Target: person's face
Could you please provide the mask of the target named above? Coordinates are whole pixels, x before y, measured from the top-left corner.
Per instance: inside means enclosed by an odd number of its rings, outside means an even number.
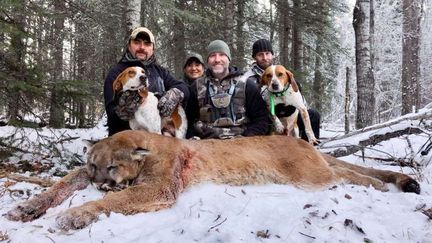
[[[228,58],[225,54],[219,52],[215,52],[209,55],[207,62],[208,62],[208,68],[212,71],[213,75],[219,78],[221,78],[228,74],[228,70],[229,64],[230,62]]]
[[[154,48],[153,43],[149,42],[149,41],[138,38],[139,39],[132,40],[129,42],[128,47],[129,52],[137,59],[144,61],[148,59],[152,56],[154,52]]]
[[[265,69],[271,65],[272,65],[273,55],[271,52],[265,51],[263,52],[258,52],[255,56],[254,58],[258,66],[262,68],[263,69]]]
[[[184,72],[187,78],[192,81],[202,76],[203,76],[204,71],[204,67],[203,64],[200,63],[195,60],[193,60],[189,62],[184,69]]]

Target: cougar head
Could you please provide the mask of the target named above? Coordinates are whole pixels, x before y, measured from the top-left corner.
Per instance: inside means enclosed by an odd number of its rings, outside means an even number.
[[[126,187],[134,184],[134,180],[139,176],[142,166],[146,159],[146,156],[150,154],[149,150],[137,147],[131,146],[118,140],[114,140],[109,137],[94,143],[87,143],[88,148],[87,161],[87,170],[91,181],[98,189],[107,190],[120,190]]]

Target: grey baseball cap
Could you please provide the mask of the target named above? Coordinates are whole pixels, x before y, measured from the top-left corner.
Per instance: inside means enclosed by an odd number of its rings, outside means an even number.
[[[198,60],[198,62],[204,66],[205,66],[205,64],[201,55],[195,52],[190,52],[186,57],[184,65],[183,69],[184,68],[185,68],[187,64],[191,61],[192,58]]]

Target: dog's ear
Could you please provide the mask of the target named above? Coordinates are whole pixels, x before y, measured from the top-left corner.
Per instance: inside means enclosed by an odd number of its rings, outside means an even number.
[[[268,85],[270,82],[269,78],[270,80],[271,78],[271,74],[269,75],[270,72],[267,70],[270,68],[267,68],[261,76],[260,79],[260,85],[263,86]]]
[[[296,81],[295,82],[294,75],[292,74],[293,73],[287,70],[285,70],[289,80],[288,81],[293,89],[295,91],[293,92],[298,92],[299,90],[299,88]]]
[[[113,85],[113,89],[114,93],[116,93],[120,92],[123,88],[123,83],[120,81],[123,80],[127,77],[124,77],[129,73],[126,70],[124,71],[118,75],[116,79],[114,80]]]

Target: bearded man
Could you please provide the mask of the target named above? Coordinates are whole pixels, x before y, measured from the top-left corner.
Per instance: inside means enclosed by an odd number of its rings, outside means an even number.
[[[214,40],[207,46],[207,69],[204,76],[195,80],[190,87],[191,94],[186,111],[189,125],[187,137],[198,137],[202,139],[209,138],[231,138],[241,136],[249,136],[264,135],[268,134],[268,124],[271,123],[267,114],[267,110],[266,105],[255,82],[251,81],[244,82],[241,78],[242,74],[237,68],[231,66],[231,54],[230,49],[224,41],[220,40]]]

